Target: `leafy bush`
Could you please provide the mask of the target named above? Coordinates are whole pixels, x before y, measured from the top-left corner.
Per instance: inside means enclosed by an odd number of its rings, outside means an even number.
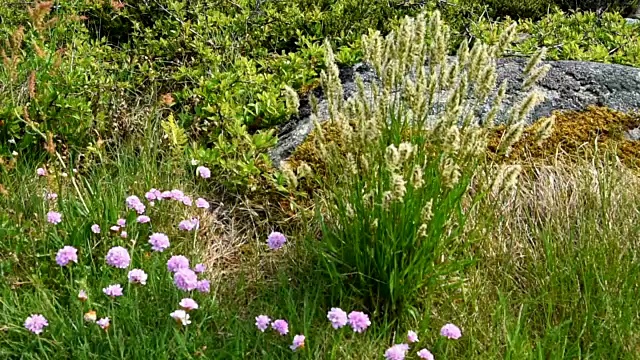
[[[580,60],[640,66],[640,25],[627,23],[620,15],[607,13],[600,16],[594,13],[578,13],[570,15],[559,12],[547,16],[536,22],[529,20],[522,21],[518,26],[517,31],[522,35],[519,40],[513,43],[510,52],[515,55],[531,55],[543,46],[548,48],[547,58],[553,60]],[[494,43],[498,41],[500,32],[511,23],[503,22],[498,23],[486,21],[474,24],[471,29],[471,33],[479,39],[488,43]]]
[[[106,62],[113,57],[111,51],[101,43],[92,41],[80,17],[62,8],[57,9],[54,15],[52,2],[37,3],[28,9],[28,16],[17,16],[16,20],[0,25],[1,32],[7,35],[7,41],[0,45],[0,52],[4,65],[0,74],[0,154],[16,150],[24,153],[39,148],[47,141],[67,147],[84,147],[102,136],[111,139],[128,132],[116,129],[117,119],[127,112],[123,105],[127,85],[120,82],[118,66]]]
[[[494,57],[500,54],[512,36],[515,25],[505,31],[499,43],[490,47],[477,42],[470,52],[465,42],[460,46],[456,63],[446,61],[448,30],[440,21],[439,12],[435,12],[428,22],[422,14],[416,20],[406,19],[397,31],[384,38],[376,31],[363,38],[365,60],[379,76],[381,83],[372,83],[370,93],[359,78],[358,93],[345,103],[334,56],[328,44],[326,57],[327,71],[321,75],[324,90],[328,100],[329,126],[339,129],[338,139],[326,137],[321,125],[316,124],[316,144],[326,164],[326,173],[323,179],[324,200],[318,213],[322,227],[322,241],[311,245],[319,250],[323,268],[334,284],[348,284],[376,309],[405,314],[416,309],[418,296],[447,281],[447,276],[461,271],[470,258],[467,249],[472,243],[473,226],[467,226],[468,215],[490,189],[497,191],[512,186],[518,167],[508,167],[496,176],[484,160],[487,130],[492,127],[498,107],[506,89],[505,84],[492,100],[494,109],[481,119],[476,118],[474,108],[488,102],[496,81]],[[540,97],[533,92],[512,110],[510,128],[500,142],[500,149],[505,152],[518,140],[524,126],[523,118]],[[529,65],[526,78],[534,82],[548,67],[536,67],[541,56],[535,56]],[[430,70],[423,67],[428,55]]]
[[[492,19],[508,17],[519,19],[529,19],[536,20],[550,13],[554,13],[556,9],[568,11],[619,12],[623,14],[627,14],[634,10],[638,4],[638,0],[582,0],[578,1],[572,0],[528,0],[519,2],[506,0],[461,0],[461,6],[467,6],[480,4],[486,7],[487,15]]]

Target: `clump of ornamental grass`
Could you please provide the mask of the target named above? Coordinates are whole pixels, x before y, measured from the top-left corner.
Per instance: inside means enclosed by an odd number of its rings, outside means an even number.
[[[470,48],[466,41],[462,43],[454,60],[447,59],[446,52],[450,32],[437,11],[428,18],[423,14],[415,18],[405,18],[398,29],[384,37],[377,31],[362,37],[365,62],[376,72],[377,80],[368,86],[357,76],[357,93],[345,101],[333,50],[326,44],[326,70],[320,75],[328,104],[327,126],[335,130],[330,140],[324,133],[316,107],[313,115],[315,144],[326,168],[321,184],[323,197],[319,202],[318,216],[321,224],[322,241],[311,244],[319,253],[321,269],[338,289],[352,289],[375,309],[390,314],[415,313],[420,295],[442,284],[445,277],[461,271],[471,260],[468,249],[473,243],[467,217],[488,194],[503,192],[515,185],[520,168],[512,165],[497,169],[486,161],[487,135],[493,127],[506,92],[506,82],[496,92],[496,57],[502,53],[514,34],[513,25],[503,33],[499,42],[492,46],[477,42]],[[531,91],[506,115],[508,130],[500,140],[500,151],[507,153],[520,138],[528,113],[542,98],[535,90],[535,83],[549,69],[538,65],[545,52],[541,52],[532,58],[526,69],[524,84]],[[487,103],[491,110],[481,117],[478,110]]]

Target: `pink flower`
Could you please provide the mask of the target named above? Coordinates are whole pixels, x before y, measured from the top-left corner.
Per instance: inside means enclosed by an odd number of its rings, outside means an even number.
[[[406,355],[406,353],[409,349],[409,346],[406,344],[397,344],[387,349],[384,355],[387,360],[404,360]]]
[[[38,168],[36,171],[37,175],[40,176],[45,176],[47,175],[47,171],[43,168]]]
[[[196,174],[200,176],[202,178],[206,179],[210,178],[211,174],[210,169],[206,167],[202,166],[198,166],[196,169]]]
[[[362,312],[352,311],[348,316],[349,325],[353,328],[354,332],[361,333],[372,324],[371,323],[368,316]]]
[[[143,214],[145,212],[146,208],[144,204],[140,202],[140,203],[135,204],[134,208],[133,209],[139,214]]]
[[[142,215],[138,216],[137,219],[136,219],[138,223],[149,223],[151,218],[145,215]]]
[[[96,321],[96,324],[100,326],[102,329],[106,331],[109,327],[110,325],[110,321],[109,317],[105,317]]]
[[[167,267],[168,271],[173,272],[175,272],[180,269],[188,269],[189,267],[189,261],[185,256],[181,255],[176,255],[178,256],[172,256],[167,262]]]
[[[123,295],[123,289],[120,284],[113,284],[115,285],[110,285],[105,288],[103,288],[103,293],[113,298],[118,297]]]
[[[194,229],[196,225],[192,220],[183,220],[178,224],[178,228],[181,230],[186,231],[190,231]]]
[[[201,198],[198,198],[196,201],[196,207],[200,208],[207,209],[211,206],[209,204],[205,199]]]
[[[150,236],[149,240],[149,244],[153,245],[152,246],[152,250],[160,252],[162,252],[170,246],[170,243],[168,238],[166,234],[160,233],[155,233]]]
[[[62,220],[62,216],[60,213],[53,211],[49,211],[47,214],[47,221],[50,223],[55,225],[60,223]]]
[[[101,231],[100,226],[97,224],[93,224],[91,227],[91,231],[95,234],[99,234]]]
[[[193,204],[192,199],[190,197],[186,196],[185,195],[182,199],[182,203],[186,206],[192,206]]]
[[[24,327],[33,333],[38,335],[43,332],[44,327],[48,326],[48,322],[46,318],[39,314],[33,314],[25,320]]]
[[[110,230],[114,232],[118,232],[120,231],[120,227],[116,225],[113,226],[112,227],[111,225]]]
[[[118,246],[110,249],[107,254],[106,259],[107,264],[114,267],[123,269],[129,266],[131,259],[127,250],[128,249]]]
[[[78,263],[77,249],[71,246],[65,246],[59,250],[56,256],[56,263],[61,266],[65,266],[72,262]]]
[[[121,238],[127,238],[128,234],[126,231],[122,231],[120,235]]]
[[[440,332],[441,336],[447,337],[448,339],[452,339],[456,340],[460,338],[462,335],[461,330],[455,325],[448,323],[450,324],[446,324],[441,328]]]
[[[138,204],[141,204],[141,200],[136,196],[134,195],[130,195],[132,196],[127,197],[125,201],[127,208],[131,209],[135,209]]]
[[[421,350],[417,352],[417,354],[420,359],[429,360],[434,360],[434,356],[433,355],[429,350],[425,349],[421,349]]]
[[[268,247],[273,250],[276,250],[281,248],[286,242],[286,238],[282,233],[278,232],[273,232],[268,236],[267,243]]]
[[[271,320],[268,316],[264,315],[260,315],[255,318],[256,322],[255,324],[258,329],[262,332],[263,332],[267,329],[269,325]]]
[[[197,288],[198,284],[197,275],[191,270],[187,268],[183,268],[177,270],[174,274],[174,282],[177,287],[181,290],[186,291],[191,291]]]
[[[121,227],[125,227],[126,225],[126,220],[122,218],[118,219],[116,223],[117,223],[117,225]]]
[[[178,201],[182,201],[185,195],[184,195],[183,191],[177,189],[173,189],[172,191],[171,189],[171,198],[174,200]]]
[[[271,324],[272,328],[282,335],[286,335],[289,331],[288,328],[288,324],[285,320],[279,319],[277,320],[276,320]]]
[[[414,343],[419,341],[417,333],[414,331],[409,330],[408,333],[407,338],[409,343]]]
[[[341,328],[346,325],[348,321],[347,318],[347,313],[341,309],[339,308],[330,308],[332,309],[328,312],[327,317],[331,323],[333,328],[337,329]]]
[[[145,194],[145,198],[149,201],[152,201],[158,199],[157,192],[159,191],[154,188],[153,188]]]
[[[201,280],[197,282],[197,290],[201,293],[209,293],[210,291],[210,283],[209,281],[205,279],[206,280]]]
[[[128,274],[128,279],[130,283],[145,285],[148,278],[148,276],[143,270],[139,269],[132,269]]]
[[[189,298],[185,298],[181,300],[179,304],[185,311],[189,311],[194,310],[199,308],[199,305],[193,299]]]
[[[88,298],[88,296],[85,290],[80,290],[78,294],[78,299],[82,302],[86,301]]]
[[[290,345],[291,350],[295,351],[296,350],[304,347],[305,336],[303,335],[295,335],[293,341],[292,345]]]
[[[194,268],[194,272],[198,273],[202,273],[206,270],[206,266],[203,264],[196,264]]]
[[[48,201],[49,200],[53,200],[57,199],[58,195],[56,193],[52,192],[51,193],[47,193],[46,197]]]
[[[158,198],[158,200],[165,199],[171,199],[172,197],[172,192],[170,191],[163,191]]]
[[[182,310],[176,310],[170,314],[171,317],[179,323],[180,323],[184,326],[191,324],[190,317],[190,316],[186,311]]]

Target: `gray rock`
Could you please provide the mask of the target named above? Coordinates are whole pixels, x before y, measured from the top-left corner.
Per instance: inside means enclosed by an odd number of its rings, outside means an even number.
[[[625,137],[627,140],[636,141],[640,140],[640,127],[629,130],[628,130],[625,135]]]
[[[548,116],[555,110],[584,110],[590,105],[605,106],[615,110],[627,112],[640,110],[640,69],[621,65],[573,61],[551,61],[546,63],[552,66],[547,76],[540,81],[537,88],[545,96],[545,101],[538,105],[529,117],[529,122]],[[271,155],[275,165],[288,157],[304,140],[313,128],[308,102],[302,101],[300,115],[284,125],[280,128],[278,145],[272,150]],[[527,62],[526,58],[505,58],[497,60],[497,84],[506,79],[509,86],[503,107],[508,110],[525,95],[521,90],[523,78],[523,70]],[[346,99],[350,97],[356,92],[355,77],[356,72],[361,75],[366,84],[375,81],[376,77],[372,70],[362,63],[350,68],[341,70],[341,78]],[[316,90],[315,95],[319,98],[320,122],[328,117],[326,110],[326,101],[324,101],[320,90]],[[489,110],[490,104],[479,108],[480,117]],[[498,121],[506,116],[506,111],[502,111],[498,117]]]
[[[627,23],[627,24],[634,25],[640,24],[640,19],[636,18],[627,18],[625,19]]]

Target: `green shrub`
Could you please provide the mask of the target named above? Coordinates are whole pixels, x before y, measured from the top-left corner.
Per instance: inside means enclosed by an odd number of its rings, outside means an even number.
[[[484,189],[493,178],[497,182],[489,188],[497,190],[512,184],[519,168],[510,167],[496,177],[490,176],[491,170],[484,161],[487,131],[493,123],[498,104],[484,119],[476,119],[474,109],[489,100],[489,90],[495,86],[495,55],[500,53],[513,34],[513,27],[507,30],[499,45],[489,47],[478,42],[470,52],[465,41],[460,48],[457,63],[446,62],[448,32],[436,11],[429,22],[421,14],[415,21],[407,18],[396,32],[384,38],[376,31],[362,39],[366,62],[379,74],[381,83],[372,85],[372,97],[366,94],[365,85],[358,78],[358,93],[348,102],[343,101],[343,91],[333,53],[327,44],[327,70],[321,77],[328,103],[329,115],[328,126],[338,129],[338,139],[326,137],[323,130],[318,130],[314,137],[326,166],[322,189],[326,197],[319,204],[318,218],[322,225],[322,240],[311,245],[319,251],[322,267],[334,285],[346,284],[378,310],[406,314],[419,306],[419,295],[451,281],[448,276],[460,272],[470,259],[468,249],[473,243],[474,225],[467,226],[468,216],[487,193]],[[522,118],[539,99],[533,92],[512,110],[512,125],[499,145],[506,152],[518,138],[524,125]],[[530,65],[531,75],[540,71],[534,59]],[[490,101],[499,104],[506,88],[503,84],[499,97]],[[432,71],[422,67],[428,55]]]
[[[114,133],[121,135],[114,128],[114,119],[125,110],[121,105],[128,85],[118,81],[120,69],[107,61],[113,58],[112,53],[103,43],[92,41],[80,18],[67,9],[61,7],[52,14],[52,3],[39,3],[23,12],[30,12],[29,16],[16,16],[17,20],[0,25],[1,32],[9,39],[0,45],[0,52],[4,66],[0,71],[0,139],[0,154],[17,150],[23,153],[27,150],[42,149],[42,144],[49,140],[67,147],[85,147],[100,137],[115,138]]]
[[[627,23],[624,18],[617,14],[604,13],[601,17],[594,13],[578,13],[570,15],[560,12],[549,15],[536,22],[529,20],[522,21],[518,26],[517,31],[522,35],[520,39],[512,44],[511,54],[522,56],[531,55],[543,46],[548,48],[547,58],[553,60],[577,60],[602,62],[636,66],[640,66],[640,25]],[[485,21],[474,24],[471,29],[471,33],[480,40],[490,43],[498,42],[498,35],[502,29],[508,26],[509,22],[498,23]]]
[[[537,20],[550,13],[554,13],[556,8],[565,11],[569,11],[618,12],[624,15],[628,14],[636,8],[638,4],[638,0],[582,0],[578,1],[572,0],[532,0],[520,1],[498,0],[460,0],[460,6],[464,7],[467,6],[481,5],[486,7],[488,17],[494,19],[508,17],[518,19],[528,19]]]

